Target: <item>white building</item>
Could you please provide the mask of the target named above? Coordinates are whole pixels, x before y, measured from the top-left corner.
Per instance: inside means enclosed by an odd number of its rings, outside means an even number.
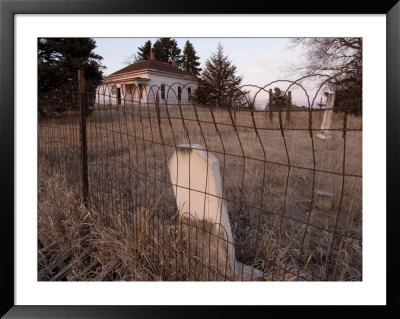
[[[172,61],[172,64],[156,61],[152,51],[149,60],[142,61],[134,63],[105,77],[101,85],[98,86],[96,92],[96,103],[105,104],[113,104],[113,105],[134,103],[154,103],[157,97],[160,103],[177,104],[178,102],[185,103],[190,102],[194,93],[197,88],[197,81],[196,77],[180,69],[176,65],[176,61]]]

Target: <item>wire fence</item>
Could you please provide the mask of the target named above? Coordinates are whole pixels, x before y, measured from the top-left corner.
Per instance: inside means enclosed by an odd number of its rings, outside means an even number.
[[[244,86],[236,100],[226,100],[219,106],[198,104],[194,95],[185,94],[185,85],[177,92],[176,86],[154,87],[138,91],[135,87],[108,82],[96,87],[86,82],[86,88],[67,86],[39,96],[38,144],[39,168],[50,174],[63,173],[71,185],[82,184],[82,197],[89,208],[100,212],[105,226],[114,218],[120,218],[130,227],[134,241],[141,241],[140,235],[150,238],[149,247],[151,262],[155,270],[166,262],[175,266],[174,277],[159,276],[163,280],[262,280],[267,281],[362,280],[362,117],[351,113],[360,113],[361,104],[354,97],[342,98],[340,105],[332,109],[314,107],[324,85],[309,93],[299,81],[274,81],[264,87]],[[168,166],[172,156],[184,145],[191,149],[205,152],[206,156],[215,156],[220,167],[221,181],[220,195],[191,187],[190,176],[187,188],[192,199],[198,193],[217,198],[219,205],[226,205],[230,229],[225,224],[199,219],[189,211],[182,211],[177,202],[175,190],[186,187],[175,183]],[[325,113],[334,110],[330,125],[331,139],[317,138]],[[287,97],[296,89],[302,93],[306,102],[303,107],[295,107]],[[284,86],[282,103],[275,102],[272,87]],[[265,98],[267,107],[261,110],[255,107]]]

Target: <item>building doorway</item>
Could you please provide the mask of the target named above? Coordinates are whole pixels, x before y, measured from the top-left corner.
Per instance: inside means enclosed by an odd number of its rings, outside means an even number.
[[[121,103],[121,88],[117,88],[117,104],[120,105]]]

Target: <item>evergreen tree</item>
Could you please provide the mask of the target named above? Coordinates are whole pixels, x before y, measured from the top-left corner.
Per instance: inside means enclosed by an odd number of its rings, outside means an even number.
[[[150,40],[147,40],[143,46],[138,48],[137,59],[135,62],[139,61],[148,60],[150,59],[150,53],[152,48],[152,44]]]
[[[245,96],[248,92],[242,92],[239,88],[242,78],[241,76],[236,76],[236,67],[229,61],[227,56],[224,56],[223,48],[221,44],[219,44],[215,53],[205,62],[205,68],[202,73],[197,94],[197,97],[200,103],[219,107],[224,106],[245,106],[246,102]]]
[[[286,96],[285,92],[278,87],[275,87],[274,90],[270,89],[269,90],[269,101],[266,106],[269,111],[268,113],[270,121],[272,122],[273,118],[273,112],[271,111],[276,111],[286,109],[286,121],[289,122],[290,120],[290,111],[292,107],[292,100],[291,91],[288,91]]]
[[[138,52],[131,55],[130,55],[124,63],[124,64],[129,65],[140,61],[149,60],[150,58],[150,53],[152,49],[152,44],[150,40],[149,40],[145,42],[143,46],[139,47],[138,48]]]
[[[274,110],[285,109],[287,106],[287,104],[292,104],[291,98],[291,94],[290,93],[290,97],[285,96],[285,92],[280,89],[279,87],[275,87],[274,90],[270,89],[269,92],[269,101],[266,107],[270,110]]]
[[[85,73],[85,79],[94,84],[99,83],[102,79],[102,69],[105,67],[101,65],[102,57],[92,52],[96,47],[95,40],[88,38],[38,38],[38,93],[45,92],[69,83],[77,82],[77,69],[83,69]]]
[[[64,77],[63,71],[58,67],[59,62],[62,56],[58,48],[62,39],[38,39],[38,91],[39,93],[48,91],[56,87],[63,85],[64,81],[63,77]]]
[[[177,42],[175,39],[167,38],[160,38],[155,42],[153,46],[153,50],[155,53],[155,59],[162,62],[171,63],[172,59],[177,61],[177,65],[180,66],[181,60],[181,49],[178,48]]]
[[[202,69],[198,67],[200,66],[200,62],[198,62],[199,58],[200,57],[196,56],[196,52],[191,42],[189,40],[185,42],[185,46],[183,51],[183,55],[181,64],[181,68],[185,71],[195,76],[199,76]]]
[[[335,93],[334,106],[334,112],[345,112],[350,114],[361,115],[362,113],[362,78],[348,77],[342,80],[334,81],[331,83]]]

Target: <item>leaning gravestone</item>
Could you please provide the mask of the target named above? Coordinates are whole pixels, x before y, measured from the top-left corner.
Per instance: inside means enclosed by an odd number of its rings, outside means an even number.
[[[194,249],[202,263],[210,267],[217,274],[216,278],[222,279],[238,273],[249,273],[249,267],[236,262],[232,233],[226,203],[223,199],[222,181],[218,159],[199,144],[181,144],[169,158],[168,165],[171,180],[181,221],[186,220],[186,225],[194,226],[186,230],[185,236],[195,245]],[[251,273],[254,278],[263,273],[255,269]]]
[[[324,93],[327,95],[327,99],[325,109],[323,116],[323,120],[321,126],[321,131],[316,134],[317,137],[321,139],[331,139],[332,137],[332,132],[330,131],[332,118],[334,102],[334,92],[330,91],[328,91]]]

